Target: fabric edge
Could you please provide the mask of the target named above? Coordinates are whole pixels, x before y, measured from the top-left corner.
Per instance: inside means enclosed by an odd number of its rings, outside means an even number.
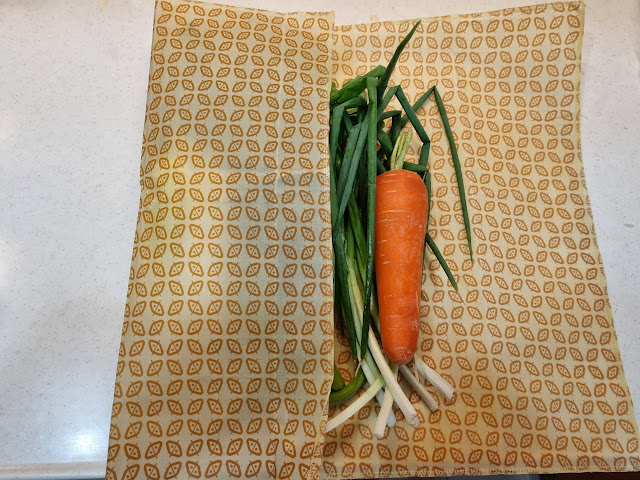
[[[640,436],[638,428],[638,422],[635,412],[632,395],[629,388],[619,347],[618,332],[609,297],[606,271],[600,251],[597,232],[595,226],[595,221],[591,204],[589,191],[587,185],[584,164],[582,157],[581,114],[581,81],[582,73],[584,30],[585,30],[586,6],[585,0],[580,0],[579,15],[581,22],[581,34],[578,40],[577,50],[578,54],[578,68],[574,74],[574,80],[577,86],[577,100],[574,114],[577,120],[577,135],[578,151],[581,157],[581,172],[578,173],[585,192],[585,208],[591,213],[591,217],[594,241],[590,253],[599,260],[602,269],[602,273],[607,287],[605,294],[606,303],[605,310],[606,316],[611,320],[613,332],[613,350],[617,357],[616,366],[619,367],[621,373],[618,377],[622,386],[628,395],[631,412],[630,414],[636,437],[640,442]],[[626,471],[636,471],[633,468]]]

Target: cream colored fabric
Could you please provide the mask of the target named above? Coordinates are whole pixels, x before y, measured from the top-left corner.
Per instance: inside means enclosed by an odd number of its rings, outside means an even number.
[[[333,343],[331,248],[327,147],[332,14],[299,13],[287,15],[207,4],[162,1],[156,5],[141,171],[141,197],[116,385],[106,479],[243,477],[314,478],[317,474],[332,373]]]
[[[419,356],[454,384],[458,394],[430,415],[414,393],[411,397],[423,422],[415,430],[399,420],[381,441],[371,435],[377,407],[373,402],[346,424],[324,437],[334,347],[327,155],[329,79],[341,82],[387,61],[412,21],[333,27],[333,15],[314,13],[282,14],[203,3],[171,1],[156,4],[141,170],[141,196],[116,384],[106,479],[382,477],[585,470],[629,470],[639,468],[637,427],[622,368],[585,186],[579,143],[579,84],[584,5],[565,3],[474,15],[425,19],[401,58],[394,78],[413,101],[432,84],[437,85],[447,106],[464,171],[473,232],[474,264],[469,261],[454,173],[443,129],[432,100],[419,114],[432,140],[433,206],[430,229],[457,277],[461,297],[455,295],[433,257],[426,274]],[[343,340],[338,339],[336,360],[345,375],[353,368]],[[417,158],[419,144],[414,142],[408,156]]]
[[[580,154],[579,120],[580,66],[585,4],[574,2],[519,8],[481,14],[424,19],[402,56],[393,77],[413,102],[432,85],[437,85],[447,107],[463,168],[473,234],[474,262],[470,263],[450,152],[433,98],[419,115],[432,141],[433,203],[430,230],[452,269],[461,290],[458,298],[433,257],[424,284],[422,329],[418,355],[457,387],[455,398],[430,415],[417,396],[413,397],[424,422],[415,430],[400,420],[381,442],[372,437],[372,409],[325,437],[323,477],[392,476],[548,472],[583,470],[632,470],[640,468],[637,427],[619,355],[601,258],[598,250]],[[396,46],[415,22],[404,21],[337,27],[334,37],[334,76],[338,83],[387,62]],[[419,144],[414,141],[412,155],[417,160]],[[347,356],[337,356],[345,372]]]

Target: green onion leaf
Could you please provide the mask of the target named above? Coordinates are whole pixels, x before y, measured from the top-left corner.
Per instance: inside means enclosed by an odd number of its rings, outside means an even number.
[[[455,290],[458,291],[458,287],[454,277],[453,276],[447,263],[437,246],[434,240],[431,236],[427,230],[426,239],[427,243],[439,262],[441,266],[445,272],[450,282]]]
[[[464,182],[457,150],[444,104],[436,87],[434,89],[434,95],[439,112],[444,125],[446,135],[449,143],[456,176],[464,222],[466,235],[469,249],[470,260],[473,262],[470,225],[465,193]]]
[[[368,113],[369,117],[367,153],[367,201],[367,263],[364,293],[364,302],[361,348],[360,354],[363,358],[367,351],[367,343],[370,321],[370,306],[374,261],[375,219],[375,207],[377,163],[376,149],[377,147],[376,130],[377,126],[377,114],[376,110],[377,104],[377,81],[368,77],[367,82],[367,91],[369,98],[369,109]]]
[[[382,96],[385,91],[399,57],[420,24],[421,22],[419,19],[407,35],[400,43],[396,49],[386,69],[383,74],[380,78],[378,82],[377,90],[378,96]]]

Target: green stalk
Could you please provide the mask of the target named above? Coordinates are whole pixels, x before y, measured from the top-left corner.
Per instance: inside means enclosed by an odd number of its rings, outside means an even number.
[[[334,105],[338,103],[342,103],[358,96],[366,89],[366,83],[368,78],[379,78],[386,71],[384,66],[380,65],[363,75],[354,78],[346,82],[341,89],[332,91],[330,95],[330,105]]]
[[[405,137],[406,137],[403,144],[402,149],[398,155],[397,162],[398,160],[399,168],[402,168],[406,154],[410,145],[411,140],[412,136],[412,131],[410,130],[406,132]]]
[[[425,185],[427,189],[428,195],[428,207],[427,226],[427,230],[429,227],[429,222],[431,213],[432,199],[431,177],[431,172],[427,169],[425,176]]]
[[[402,168],[411,171],[421,174],[427,172],[428,170],[427,168],[421,165],[405,161],[403,164]]]
[[[364,287],[363,279],[365,275],[364,271],[360,268],[360,264],[363,260],[358,260],[362,258],[363,252],[358,248],[356,248],[355,234],[351,222],[349,222],[347,230],[347,265],[348,271],[354,269],[355,276],[359,289],[363,291]]]
[[[367,205],[367,201],[368,169],[368,137],[367,140],[360,163],[358,172],[357,185],[354,185],[354,190],[357,194],[357,201],[360,206],[361,211],[366,211]],[[370,120],[368,115],[362,128],[367,131],[367,136],[369,131],[368,124],[369,120]],[[366,228],[366,222],[365,224],[365,230]]]
[[[355,248],[353,248],[353,255],[349,254],[347,259],[349,272],[354,271],[359,290],[364,292],[364,279],[366,276],[366,244],[363,249],[358,243],[357,236],[352,222],[349,223],[350,236],[355,240],[354,244]]]
[[[377,290],[375,287],[372,292],[371,307],[373,322],[376,329],[379,334],[381,330],[380,327],[379,311],[378,307]],[[374,287],[375,285],[375,277],[374,280]]]
[[[363,280],[366,275],[366,263],[365,258],[359,250],[356,250],[355,260],[355,264],[357,268],[357,274],[358,286],[364,291],[364,285]]]
[[[330,158],[330,163],[329,167],[330,171],[330,193],[331,215],[331,221],[334,229],[337,219],[337,213],[338,211],[336,207],[337,205],[337,189],[335,181],[335,159]]]
[[[432,251],[438,260],[441,266],[445,272],[451,284],[456,291],[458,291],[458,287],[456,282],[450,270],[446,261],[442,255],[435,242],[427,230],[426,241]]]
[[[391,160],[391,170],[402,169],[404,164],[405,164],[404,159],[410,143],[412,134],[411,129],[405,133],[406,134],[401,135],[396,144],[392,153]]]
[[[421,150],[419,160],[419,165],[420,165],[426,168],[427,167],[430,150],[430,143],[422,145]]]
[[[385,113],[386,108],[395,94],[399,86],[394,86],[389,88],[384,96],[378,106],[378,121],[380,121]]]
[[[344,388],[345,387],[345,383],[337,367],[334,362],[333,379],[331,390],[333,392],[338,391]]]
[[[356,120],[356,123],[363,123],[365,117],[368,110],[368,106],[363,106],[358,108],[355,116]]]
[[[340,300],[340,303],[336,305],[339,310],[342,306],[343,315],[342,318],[347,331],[347,334],[351,349],[352,354],[356,359],[358,354],[356,329],[354,327],[355,318],[353,318],[351,300],[348,289],[348,275],[344,247],[344,222],[340,219],[335,222],[333,230],[334,260],[335,276],[335,289],[338,294],[335,298]],[[330,163],[330,200],[332,216],[332,223],[334,220],[334,212],[337,212],[337,198],[335,180],[335,165]]]
[[[466,196],[464,186],[464,182],[457,150],[444,104],[436,87],[434,89],[434,96],[436,101],[437,107],[444,125],[446,135],[449,143],[456,176],[464,222],[469,250],[470,259],[473,263],[473,258],[471,240],[470,224],[466,201]]]
[[[389,110],[391,111],[386,111],[379,115],[380,120],[384,120],[391,117],[401,115],[402,111],[400,110]]]
[[[340,124],[343,120],[347,109],[361,105],[365,101],[360,97],[355,98],[340,104],[332,108],[332,121],[330,131],[330,159],[335,159],[338,146],[338,139],[341,133]]]
[[[389,136],[383,131],[378,130],[377,134],[377,138],[380,144],[381,149],[388,158],[391,154],[393,149],[393,145]]]
[[[346,111],[344,111],[342,116],[343,122],[346,130],[347,136],[351,131],[353,127],[353,124],[350,117]]]
[[[355,376],[351,379],[349,383],[341,389],[336,391],[332,391],[329,397],[329,402],[330,406],[341,404],[355,395],[364,383],[365,376],[362,370],[363,369],[359,369]],[[344,386],[344,380],[343,383]]]
[[[395,116],[393,117],[392,118],[392,123],[391,128],[389,134],[392,144],[396,143],[402,129],[401,124],[401,120],[399,116]]]
[[[430,144],[430,140],[418,118],[416,114],[411,107],[401,87],[396,92],[396,96],[415,130],[423,144]]]
[[[353,127],[349,136],[346,147],[336,189],[336,199],[335,218],[332,211],[332,224],[335,229],[335,221],[343,217],[344,208],[340,208],[346,192],[351,193],[352,188],[359,161],[364,147],[364,142],[366,135],[366,130],[361,123]],[[363,137],[362,131],[365,132]]]
[[[333,272],[334,292],[334,316],[337,324],[338,330],[338,334],[346,338],[345,331],[345,316],[342,310],[342,306],[343,304],[340,290],[338,287],[338,281],[336,275],[336,270],[335,267]]]
[[[378,82],[377,91],[378,96],[382,96],[387,88],[387,86],[400,55],[417,29],[421,22],[419,19],[404,39],[400,43],[396,49],[387,67]]]
[[[344,321],[353,358],[360,358],[355,324],[356,320],[353,317],[353,311],[351,303],[351,297],[349,293],[348,282],[348,274],[344,248],[344,232],[341,220],[334,231],[334,241],[335,267],[337,271],[337,287],[340,291],[340,296],[343,303],[342,307],[344,316]]]
[[[353,153],[349,158],[350,165],[348,171],[344,167],[340,173],[340,177],[338,180],[338,186],[337,193],[339,202],[338,213],[338,218],[341,218],[344,213],[348,199],[351,193],[360,161],[364,148],[368,133],[367,124],[369,117],[368,112],[363,123],[355,126],[354,129],[360,126],[359,132]],[[376,138],[374,133],[373,139],[375,143]],[[347,155],[345,155],[345,163],[347,159]],[[347,144],[347,153],[349,146]],[[352,135],[354,134],[352,128]]]
[[[416,113],[423,105],[433,92],[436,87],[431,87],[413,104],[412,109]],[[401,120],[401,128],[404,128],[409,121],[407,115],[404,115]]]
[[[380,151],[379,152],[377,160],[377,169],[378,175],[379,175],[386,172],[387,170],[386,166],[384,164],[380,158],[381,158]]]
[[[367,263],[364,293],[364,304],[361,349],[361,356],[364,356],[367,350],[367,341],[370,322],[370,305],[374,260],[375,220],[375,208],[377,161],[376,152],[377,142],[376,138],[377,110],[377,81],[368,77],[367,82],[367,90],[370,109],[368,113],[369,116],[367,154],[368,187],[367,190],[367,212],[368,216],[367,223]],[[386,85],[380,91],[384,92]]]
[[[330,154],[329,158],[331,162],[335,164],[335,159],[336,159],[340,133],[340,123],[342,122],[342,118],[344,110],[343,105],[339,105],[339,106],[335,108],[332,114],[332,118],[330,134],[329,142]]]
[[[346,255],[348,260],[355,258],[355,241],[352,228],[351,228],[350,224],[347,224],[346,232]]]
[[[348,206],[349,220],[349,224],[353,231],[355,240],[359,251],[364,254],[366,251],[366,240],[359,212],[355,198],[353,192],[349,199]]]
[[[401,150],[403,141],[404,141],[404,134],[397,139],[397,140],[394,145],[390,158],[390,170],[394,170],[396,166],[397,162],[397,158],[399,150]]]

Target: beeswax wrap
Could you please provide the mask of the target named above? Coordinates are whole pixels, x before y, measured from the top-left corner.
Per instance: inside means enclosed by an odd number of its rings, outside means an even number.
[[[314,478],[318,471],[332,375],[333,338],[331,246],[327,137],[332,15],[308,13],[286,15],[206,4],[162,1],[156,4],[141,170],[141,196],[115,393],[106,479],[243,477]]]
[[[142,157],[140,205],[116,384],[106,478],[344,478],[639,469],[637,425],[622,368],[582,167],[579,132],[579,93],[584,4],[558,3],[481,14],[424,19],[400,60],[391,82],[400,83],[411,101],[435,84],[444,99],[463,167],[471,222],[474,262],[470,262],[450,152],[433,99],[418,114],[432,140],[433,207],[430,228],[461,288],[457,296],[430,255],[424,279],[419,356],[457,388],[455,397],[430,414],[415,394],[409,394],[423,422],[414,430],[397,413],[397,422],[380,441],[371,434],[378,406],[372,401],[358,415],[325,436],[324,427],[329,412],[327,401],[334,359],[347,379],[353,372],[345,342],[333,334],[330,237],[327,166],[328,94],[331,77],[338,83],[387,61],[414,21],[333,27],[332,15],[316,13],[281,14],[202,3],[157,2]],[[420,146],[413,142],[408,155],[416,160]]]

